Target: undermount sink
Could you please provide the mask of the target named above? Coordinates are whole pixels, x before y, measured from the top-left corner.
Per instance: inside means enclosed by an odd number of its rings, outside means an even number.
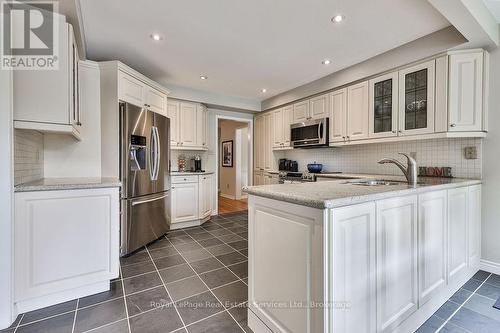
[[[383,180],[376,180],[371,179],[367,180],[358,180],[354,181],[346,182],[346,184],[358,185],[365,186],[382,186],[397,185],[402,183],[400,182],[389,181]]]

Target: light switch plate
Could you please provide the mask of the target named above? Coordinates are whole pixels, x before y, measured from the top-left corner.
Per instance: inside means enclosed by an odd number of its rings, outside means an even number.
[[[472,147],[465,147],[464,150],[465,159],[477,159],[477,148],[474,146],[470,146]]]

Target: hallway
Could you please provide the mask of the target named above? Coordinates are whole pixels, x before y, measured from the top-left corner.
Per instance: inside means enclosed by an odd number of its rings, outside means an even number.
[[[221,214],[243,211],[247,209],[248,204],[247,199],[237,200],[233,200],[219,195],[218,200],[218,213]]]

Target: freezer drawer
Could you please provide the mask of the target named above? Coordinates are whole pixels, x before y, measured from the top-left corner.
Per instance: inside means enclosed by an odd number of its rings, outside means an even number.
[[[170,210],[170,190],[152,195],[145,196],[138,198],[122,200],[121,242],[121,250],[120,252],[122,256],[128,254],[157,239],[163,235],[169,230],[171,221]]]

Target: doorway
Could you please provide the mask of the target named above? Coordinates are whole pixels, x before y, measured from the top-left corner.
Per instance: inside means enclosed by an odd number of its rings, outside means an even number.
[[[247,196],[241,189],[251,183],[251,161],[252,157],[251,138],[251,120],[245,119],[235,119],[217,118],[218,158],[218,165],[217,169],[218,173],[218,213],[222,214],[247,210]]]

